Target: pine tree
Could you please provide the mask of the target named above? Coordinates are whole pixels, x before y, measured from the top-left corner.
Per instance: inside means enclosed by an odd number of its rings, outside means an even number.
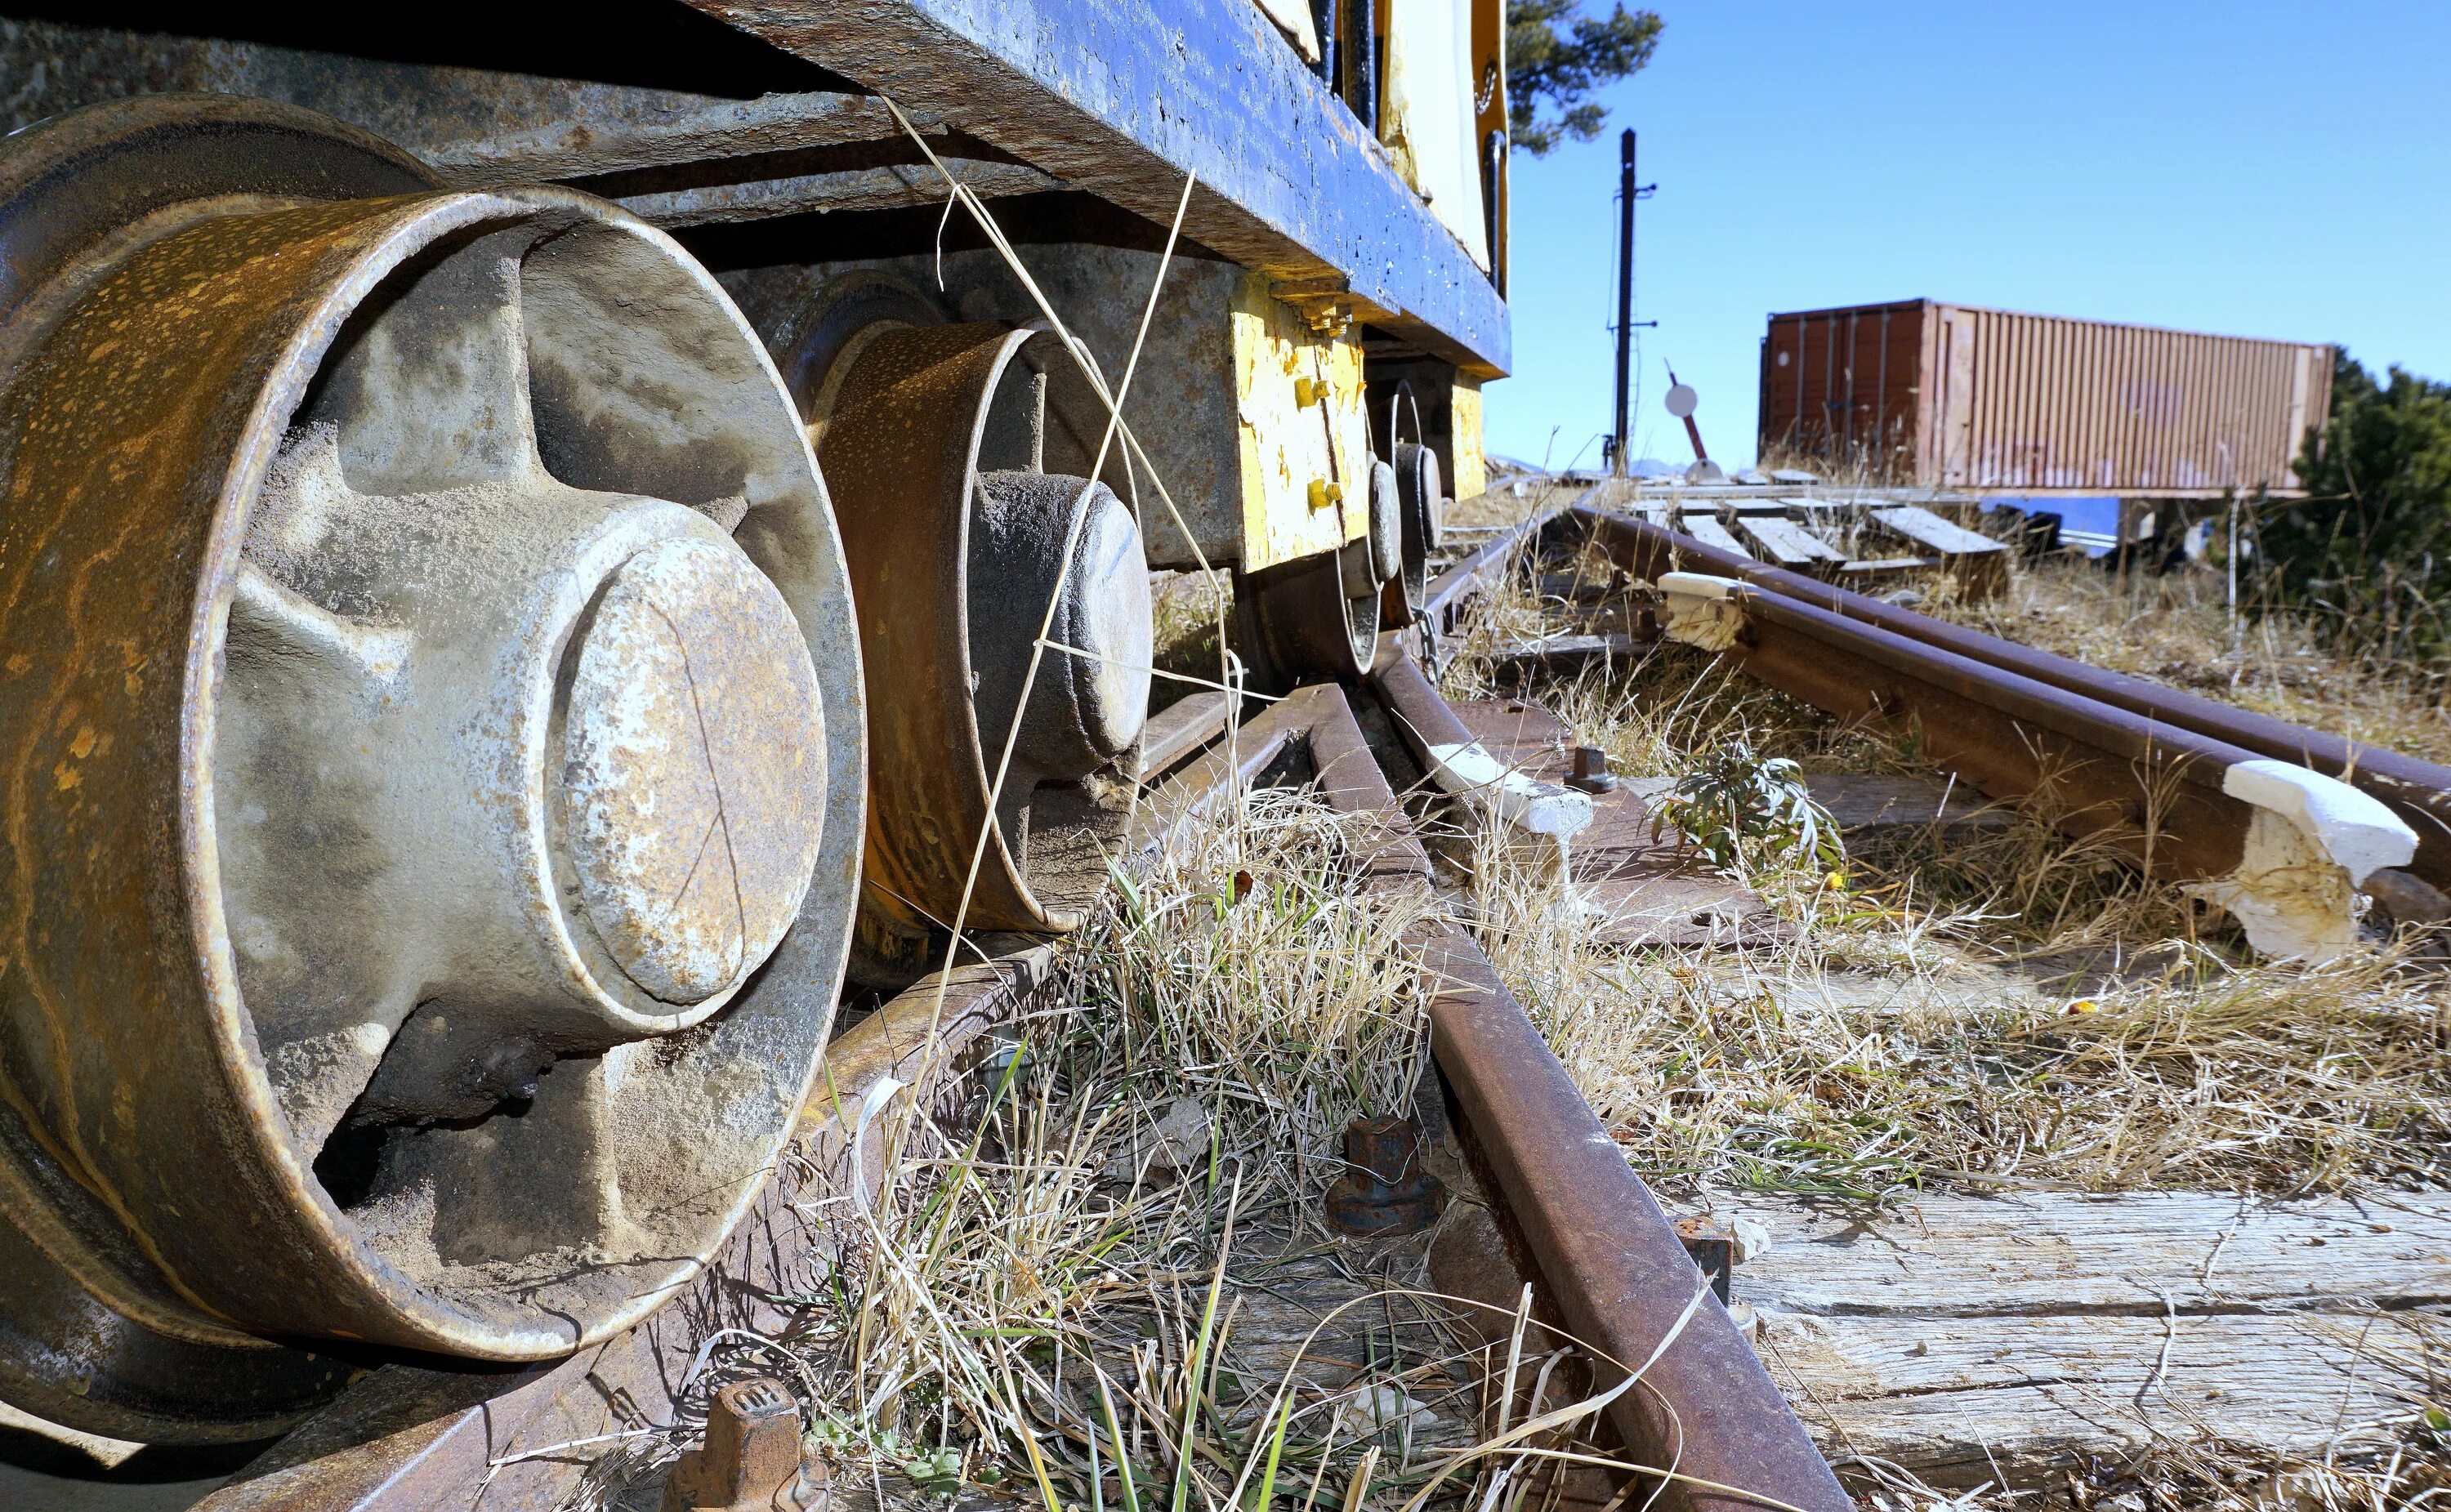
[[[2451,651],[2451,387],[2393,367],[2382,383],[2343,352],[2336,364],[2329,423],[2319,436],[2310,436],[2297,468],[2306,497],[2263,506],[2258,533],[2267,581],[2282,601],[2334,622],[2339,633],[2386,656],[2433,658]]]
[[[1542,156],[1568,137],[1587,142],[1597,136],[1607,120],[1606,108],[1589,98],[1597,89],[1636,73],[1651,60],[1663,24],[1657,14],[1649,10],[1628,11],[1620,1],[1605,19],[1581,13],[1578,0],[1507,0],[1507,48],[1510,143],[1534,157]],[[1556,113],[1544,120],[1539,113],[1545,102]]]

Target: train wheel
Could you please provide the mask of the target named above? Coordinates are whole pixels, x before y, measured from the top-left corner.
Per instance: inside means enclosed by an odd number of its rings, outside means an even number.
[[[1387,596],[1402,593],[1402,540],[1399,476],[1386,462],[1373,461],[1369,477],[1366,533],[1341,549],[1235,576],[1236,642],[1258,688],[1277,692],[1311,677],[1358,682],[1373,664]]]
[[[21,132],[0,148],[0,1394],[45,1417],[121,1438],[196,1442],[255,1438],[293,1423],[347,1377],[324,1339],[509,1361],[556,1357],[634,1323],[701,1271],[751,1204],[795,1116],[830,1025],[851,923],[863,810],[863,691],[847,580],[824,490],[777,373],[729,300],[670,240],[605,203],[562,190],[449,193],[397,149],[309,112],[226,98],[151,96],[93,108]]]
[[[1413,611],[1427,600],[1427,560],[1443,542],[1443,483],[1436,453],[1427,445],[1412,442],[1399,443],[1394,467],[1402,529],[1402,574],[1399,581],[1390,585],[1391,596],[1400,586],[1403,595],[1403,624],[1410,625]]]
[[[872,725],[871,812],[854,976],[879,986],[900,986],[936,964],[932,947],[959,910],[982,831],[989,834],[964,919],[971,931],[1040,933],[1068,931],[1105,877],[1101,837],[1110,841],[1122,816],[1079,785],[1134,747],[1147,710],[1153,636],[1147,564],[1137,521],[1107,482],[1088,480],[1097,434],[1067,362],[1052,357],[1053,338],[999,324],[925,325],[892,317],[855,336],[826,321],[844,355],[833,364],[796,363],[810,391],[824,394],[820,460],[836,501],[864,638]],[[1024,709],[1021,697],[1043,624],[1049,640]],[[1017,709],[1022,711],[1002,787],[993,788]]]
[[[1375,656],[1382,585],[1357,570],[1353,553],[1341,549],[1234,577],[1234,630],[1236,642],[1257,691],[1282,691],[1306,679],[1323,678],[1352,682],[1365,677]]]
[[[1417,609],[1427,600],[1427,560],[1443,542],[1443,483],[1436,453],[1423,441],[1418,408],[1409,382],[1399,383],[1389,396],[1384,428],[1380,432],[1389,446],[1397,492],[1397,512],[1401,540],[1401,575],[1389,583],[1382,599],[1382,628],[1393,630],[1410,628]],[[1411,441],[1399,439],[1409,429]]]

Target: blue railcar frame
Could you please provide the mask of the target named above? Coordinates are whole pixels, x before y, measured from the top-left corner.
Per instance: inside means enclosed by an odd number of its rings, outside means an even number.
[[[698,9],[1018,156],[1068,183],[1161,224],[1170,221],[1186,170],[1199,177],[1185,233],[1215,252],[1312,291],[1342,285],[1361,319],[1482,378],[1503,376],[1512,363],[1507,305],[1459,241],[1394,170],[1385,151],[1248,0],[690,0]]]

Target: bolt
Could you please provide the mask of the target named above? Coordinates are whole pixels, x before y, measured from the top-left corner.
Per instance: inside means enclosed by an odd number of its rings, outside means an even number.
[[[1442,1185],[1422,1168],[1420,1125],[1408,1116],[1356,1119],[1343,1136],[1346,1169],[1326,1196],[1329,1226],[1345,1234],[1381,1237],[1413,1234],[1428,1227],[1442,1208],[1445,1194]]]
[[[976,1067],[976,1072],[991,1089],[1003,1086],[1009,1076],[1015,1085],[1026,1082],[1035,1070],[1034,1058],[1017,1031],[1007,1027],[990,1031],[986,1037],[987,1047]]]
[[[826,1479],[822,1465],[802,1461],[801,1420],[797,1404],[780,1381],[762,1377],[727,1384],[715,1393],[702,1447],[684,1453],[675,1467],[663,1498],[663,1512],[804,1512],[821,1498]]]
[[[1598,794],[1613,791],[1618,784],[1618,778],[1610,772],[1608,756],[1604,749],[1590,745],[1578,745],[1574,749],[1572,770],[1566,780],[1569,786],[1587,793]]]

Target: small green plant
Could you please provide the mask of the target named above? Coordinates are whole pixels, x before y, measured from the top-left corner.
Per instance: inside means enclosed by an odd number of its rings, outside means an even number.
[[[864,1446],[863,1436],[848,1423],[830,1414],[821,1413],[815,1416],[804,1432],[803,1444],[806,1451],[838,1457]],[[827,1299],[819,1298],[817,1302],[821,1306]]]
[[[959,1449],[944,1447],[918,1456],[902,1463],[903,1473],[922,1491],[931,1495],[952,1495],[962,1486],[962,1456]]]
[[[1811,865],[1824,872],[1836,872],[1843,862],[1843,850],[1836,825],[1810,793],[1795,759],[1757,754],[1747,740],[1736,738],[1713,750],[1696,768],[1678,778],[1672,792],[1657,803],[1654,822],[1677,828],[1717,868],[1740,875],[1768,867]]]

